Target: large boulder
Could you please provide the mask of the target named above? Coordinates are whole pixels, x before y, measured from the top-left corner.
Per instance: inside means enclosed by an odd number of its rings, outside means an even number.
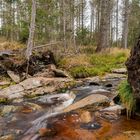
[[[90,108],[90,109],[94,106],[104,104],[109,104],[110,100],[109,102],[109,98],[103,95],[97,94],[93,94],[91,95],[90,95],[79,101],[78,101],[75,103],[69,106],[62,111],[67,112],[69,112],[77,109],[86,108]]]
[[[41,95],[54,92],[55,91],[65,88],[68,88],[65,86],[73,86],[74,82],[73,79],[65,78],[53,78],[37,77],[32,77],[34,78],[29,78],[23,81],[18,84],[9,86],[9,87],[4,88],[1,90],[0,91],[0,102],[3,101],[8,100],[12,101],[11,100],[22,98],[25,96],[32,97],[39,95]]]

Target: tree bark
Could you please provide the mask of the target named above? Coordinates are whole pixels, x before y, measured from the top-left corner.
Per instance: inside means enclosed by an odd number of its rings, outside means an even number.
[[[65,50],[67,46],[66,39],[66,16],[65,11],[66,13],[65,8],[65,0],[63,0],[63,9],[62,7],[63,13],[63,45]]]
[[[122,48],[125,48],[125,50],[128,46],[128,25],[129,11],[129,0],[125,0],[124,3],[124,14],[123,19],[124,17],[123,21],[123,25],[122,38]]]
[[[99,52],[103,49],[105,49],[109,47],[110,45],[110,41],[109,30],[110,20],[111,10],[111,6],[112,0],[101,0],[101,13],[100,26],[99,35],[97,49],[96,47],[96,52]]]
[[[116,5],[116,47],[118,47],[118,32],[119,18],[119,0],[117,0]]]
[[[31,19],[29,33],[29,37],[28,41],[27,46],[26,54],[25,54],[27,61],[26,76],[27,79],[29,69],[29,65],[30,57],[32,54],[33,45],[34,41],[35,27],[36,12],[36,1],[34,0],[32,0],[32,4]]]
[[[34,0],[32,0],[32,4],[31,19],[29,33],[29,39],[28,40],[26,53],[25,56],[26,54],[26,58],[29,62],[30,57],[32,54],[33,45],[34,41],[35,27],[36,12],[36,1]]]

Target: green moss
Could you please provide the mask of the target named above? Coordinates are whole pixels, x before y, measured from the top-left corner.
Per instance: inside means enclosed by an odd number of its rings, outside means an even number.
[[[0,98],[0,104],[2,104],[9,103],[8,99],[4,98]]]
[[[83,78],[88,77],[88,73],[85,67],[83,66],[77,66],[70,69],[70,71],[71,75],[76,78]]]
[[[82,54],[71,57],[66,57],[62,59],[59,61],[59,65],[60,67],[68,70],[74,78],[83,78],[91,76],[101,76],[108,72],[108,73],[112,71],[112,70],[116,68],[120,68],[125,67],[125,62],[127,59],[128,55],[124,52],[118,52],[114,53],[105,53],[97,54],[97,53],[85,55],[84,53],[82,56]]]
[[[0,84],[0,89],[3,89],[9,87],[11,85],[15,85],[16,83],[10,80],[12,79],[7,75],[0,75],[0,82],[5,81],[3,82],[7,82],[7,84],[1,85]]]
[[[93,54],[95,51],[95,47],[91,46],[93,47],[86,47],[81,50],[81,52],[85,53],[86,54]]]
[[[64,57],[63,59],[59,59],[57,62],[57,65],[61,67],[65,67],[66,63],[67,65],[67,61]]]
[[[10,85],[2,85],[1,84],[0,89],[3,89],[9,86]]]
[[[65,88],[61,88],[56,91],[59,93],[64,93],[69,89]]]
[[[124,81],[118,86],[118,90],[121,101],[123,103],[127,110],[127,117],[130,117],[132,113],[133,110],[134,112],[135,108],[135,101],[134,97],[132,93],[132,89],[128,82],[127,81],[126,79],[125,81]]]
[[[75,67],[70,69],[70,71],[71,75],[75,78],[83,78],[93,76],[99,75],[103,75],[108,71],[107,68],[103,67],[100,68],[96,67],[87,67],[81,66],[77,66]]]
[[[27,94],[23,97],[29,99],[30,99],[40,96],[40,95],[28,94]]]
[[[56,91],[59,93],[65,93],[67,90],[72,88],[76,86],[78,84],[74,81],[71,81],[69,82],[64,83],[64,85]]]
[[[73,67],[69,70],[72,76],[76,78],[83,78],[91,76],[101,76],[108,72],[110,72],[115,68],[119,68],[124,67],[124,62],[126,61],[126,57],[121,57],[109,55],[104,55],[97,54],[89,56],[90,57],[89,62],[90,66],[89,67],[87,66],[83,66],[81,65]]]
[[[110,54],[106,55],[108,54],[96,54],[91,56],[90,61],[91,64],[99,68],[103,68],[104,70],[108,72],[112,70],[113,68],[117,68],[124,67],[124,62],[126,61],[127,57],[124,53],[123,56],[121,52],[120,54],[118,54],[115,56]]]

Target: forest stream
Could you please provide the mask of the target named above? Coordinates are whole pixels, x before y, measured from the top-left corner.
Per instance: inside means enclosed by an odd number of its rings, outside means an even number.
[[[0,133],[1,137],[0,140],[48,140],[140,140],[140,117],[134,117],[128,121],[126,116],[122,114],[125,112],[122,106],[115,104],[113,100],[116,94],[116,88],[117,86],[123,78],[114,77],[95,82],[90,79],[84,79],[84,83],[82,86],[78,86],[65,93],[61,93],[57,94],[39,96],[32,99],[26,99],[21,102],[11,103],[5,105],[1,105],[2,110],[0,120]],[[97,98],[100,97],[100,100]]]
[[[140,29],[140,0],[0,0],[0,140],[140,140]]]

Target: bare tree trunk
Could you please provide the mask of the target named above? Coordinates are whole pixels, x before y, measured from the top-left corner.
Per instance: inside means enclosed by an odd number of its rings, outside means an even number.
[[[34,0],[32,0],[32,4],[31,19],[29,33],[29,39],[28,40],[26,54],[25,55],[28,62],[27,67],[26,76],[27,78],[28,73],[29,63],[30,57],[32,54],[33,45],[34,41],[35,27],[36,12],[36,1]]]
[[[83,35],[84,23],[84,0],[82,0],[81,3],[81,23],[82,33]]]
[[[128,25],[129,11],[129,0],[124,0],[124,8],[123,13],[124,11],[123,21],[123,25],[122,38],[122,48],[125,48],[125,50],[128,46]]]
[[[94,5],[93,1],[90,1],[91,11],[90,25],[90,38],[91,40],[93,36],[94,26]]]
[[[96,6],[95,17],[96,21],[95,22],[95,29],[96,37],[95,36],[96,39],[97,44],[99,42],[98,38],[99,40],[99,34],[100,30],[99,32],[100,26],[101,12],[101,0],[96,0],[95,3],[96,1]]]
[[[99,32],[100,26],[101,12],[101,5],[102,1],[100,0],[98,0],[96,14],[96,32]]]
[[[75,23],[74,25],[75,21],[75,0],[73,0],[72,3],[72,34],[73,42],[73,46],[76,53],[77,51],[76,45],[75,34]]]
[[[65,11],[66,13],[65,8],[65,0],[63,0],[63,9],[62,7],[63,11],[63,42],[64,48],[65,50],[67,46],[66,41],[66,15]]]
[[[29,60],[31,55],[32,55],[32,51],[34,38],[35,30],[35,25],[36,11],[36,1],[34,0],[32,0],[32,6],[31,19],[29,33],[29,37],[27,45],[26,55],[26,59]]]
[[[112,27],[113,23],[113,0],[112,0],[108,1],[108,3],[107,14],[106,12],[108,21],[107,20],[108,24],[107,22],[108,27],[107,32],[108,32],[107,37],[107,47],[111,47],[113,38],[113,25]]]
[[[101,0],[101,13],[100,28],[98,42],[97,49],[96,47],[96,52],[99,52],[103,49],[105,49],[109,47],[110,43],[110,38],[109,33],[110,29],[109,27],[110,23],[111,7],[112,0]]]
[[[116,47],[118,47],[118,32],[119,18],[119,12],[118,14],[119,10],[119,0],[117,0],[116,5]]]
[[[4,17],[3,6],[4,8],[3,0],[1,0],[0,3],[0,14],[1,12],[0,16],[1,22],[0,20],[0,25],[3,26]],[[0,34],[1,36],[4,35],[3,31],[1,30],[0,29]]]
[[[78,25],[80,29],[81,25],[81,10],[80,1],[78,4],[78,15],[79,13],[78,18],[79,16],[78,20],[80,21],[78,21],[79,25]]]

